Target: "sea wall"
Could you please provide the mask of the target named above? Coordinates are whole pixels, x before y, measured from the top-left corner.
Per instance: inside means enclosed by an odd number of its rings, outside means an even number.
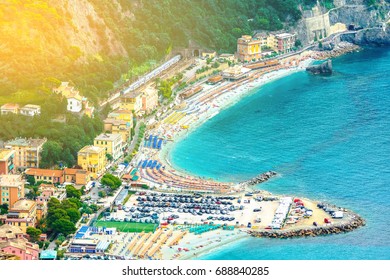
[[[258,237],[263,237],[284,239],[288,238],[309,237],[319,236],[324,235],[346,233],[352,231],[360,227],[365,226],[365,222],[363,218],[355,214],[350,213],[349,219],[344,217],[345,221],[338,221],[332,224],[325,226],[313,226],[306,228],[293,229],[281,230],[277,230],[247,231],[251,236]]]

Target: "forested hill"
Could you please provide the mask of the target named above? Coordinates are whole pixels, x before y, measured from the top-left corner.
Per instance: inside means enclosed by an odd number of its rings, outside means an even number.
[[[41,103],[45,101],[45,95],[50,94],[50,86],[57,80],[71,80],[85,95],[95,102],[112,88],[115,81],[128,79],[146,71],[174,48],[184,46],[191,40],[204,47],[230,53],[235,51],[237,38],[243,34],[249,34],[254,30],[279,30],[286,26],[293,26],[301,17],[303,9],[311,7],[316,4],[318,0],[106,0],[0,0],[0,100],[0,105],[10,100],[14,92],[20,101]],[[320,0],[321,5],[329,9],[333,7],[333,0]],[[369,5],[381,0],[363,0]]]
[[[293,24],[301,17],[300,4],[312,0],[112,0],[108,1],[94,0],[1,0],[0,5],[0,68],[2,74],[0,78],[0,103],[7,102],[6,96],[18,91],[27,90],[19,93],[28,102],[32,91],[42,97],[50,92],[47,80],[52,81],[51,77],[61,80],[71,80],[81,89],[82,93],[95,101],[113,87],[113,82],[118,80],[123,73],[128,73],[127,78],[146,70],[155,61],[159,61],[174,47],[186,46],[190,39],[203,46],[223,52],[235,52],[236,40],[238,36],[256,29],[277,30],[282,28],[284,24]]]

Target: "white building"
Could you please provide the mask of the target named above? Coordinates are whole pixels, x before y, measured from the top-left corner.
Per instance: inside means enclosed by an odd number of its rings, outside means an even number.
[[[28,104],[26,105],[20,109],[20,114],[27,116],[31,116],[40,115],[41,113],[41,107],[38,105]]]
[[[71,112],[78,113],[82,110],[82,97],[78,94],[73,94],[67,97],[67,110]]]

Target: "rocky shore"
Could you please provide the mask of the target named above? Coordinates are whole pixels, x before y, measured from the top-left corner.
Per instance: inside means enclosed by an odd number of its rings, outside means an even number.
[[[332,73],[332,62],[330,59],[325,62],[319,65],[313,65],[306,68],[306,72],[307,71],[315,75],[331,75]]]
[[[336,45],[329,48],[324,48],[324,50],[320,51],[314,51],[313,55],[312,56],[313,59],[322,60],[333,58],[349,53],[354,52],[360,49],[360,47],[354,44],[347,42],[341,42]]]
[[[305,228],[286,230],[269,230],[255,231],[251,230],[247,232],[252,236],[257,237],[279,238],[282,239],[290,238],[305,237],[311,237],[323,235],[334,234],[346,233],[356,229],[360,227],[365,226],[365,222],[363,218],[351,212],[348,212],[348,217],[329,225],[325,226],[319,226],[317,227],[313,226],[309,228]]]

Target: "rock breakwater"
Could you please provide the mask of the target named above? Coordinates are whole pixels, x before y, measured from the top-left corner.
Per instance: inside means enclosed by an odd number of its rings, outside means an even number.
[[[346,233],[354,230],[360,227],[365,226],[365,222],[363,218],[355,214],[350,213],[348,218],[342,221],[327,225],[328,226],[313,226],[305,228],[294,229],[282,230],[267,230],[257,231],[251,230],[247,232],[252,236],[257,237],[279,238],[282,239],[290,238],[307,237],[311,237],[323,235],[334,234]]]
[[[271,178],[276,176],[278,174],[274,171],[269,171],[264,173],[263,173],[247,181],[240,183],[240,185],[245,187],[248,186],[253,186],[267,181]]]

